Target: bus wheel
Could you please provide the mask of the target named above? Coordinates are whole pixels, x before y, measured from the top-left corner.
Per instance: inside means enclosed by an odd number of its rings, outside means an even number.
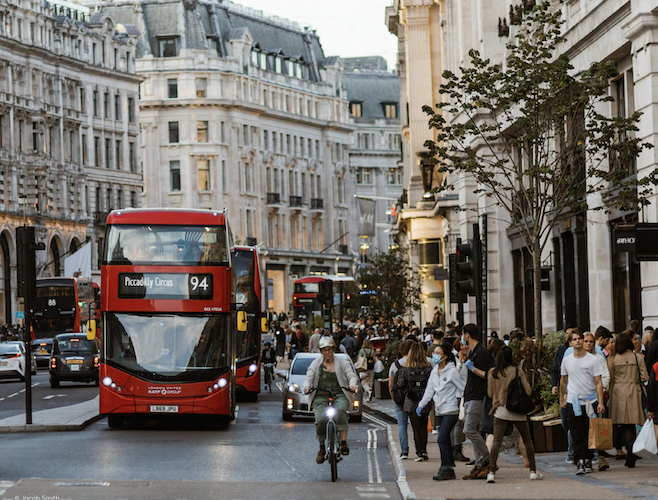
[[[229,425],[231,420],[230,417],[224,416],[217,416],[215,420],[215,429],[219,430],[226,429]]]
[[[111,428],[119,428],[123,427],[123,417],[122,417],[118,415],[108,415],[108,426]]]

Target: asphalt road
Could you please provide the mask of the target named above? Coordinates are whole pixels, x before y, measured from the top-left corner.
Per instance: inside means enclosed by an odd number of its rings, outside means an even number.
[[[57,390],[50,387],[48,370],[39,369],[36,375],[32,375],[32,404],[33,412],[51,408],[70,405],[90,400],[97,396],[99,389],[92,383],[62,382]],[[15,379],[0,379],[0,419],[25,413],[25,383]]]
[[[120,430],[110,429],[103,418],[80,433],[0,434],[0,455],[11,458],[0,463],[0,480],[9,481],[10,487],[1,498],[45,496],[64,498],[162,498],[186,498],[295,499],[400,498],[392,463],[388,452],[385,427],[377,419],[364,415],[363,424],[350,424],[348,440],[352,452],[339,463],[339,482],[331,484],[329,464],[315,464],[317,444],[312,420],[304,419],[285,423],[281,417],[281,393],[260,394],[258,403],[240,403],[236,421],[225,430],[202,430],[193,422],[149,422],[136,424]]]

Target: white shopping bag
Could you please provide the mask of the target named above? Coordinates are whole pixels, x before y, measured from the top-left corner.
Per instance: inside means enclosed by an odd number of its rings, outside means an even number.
[[[653,421],[649,418],[643,426],[633,445],[632,452],[642,458],[647,459],[651,458],[658,453],[658,446]]]

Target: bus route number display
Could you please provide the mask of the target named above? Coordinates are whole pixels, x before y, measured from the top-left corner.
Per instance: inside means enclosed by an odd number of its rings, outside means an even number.
[[[161,273],[119,273],[118,297],[124,299],[184,300],[191,299],[213,299],[213,280],[212,274]]]

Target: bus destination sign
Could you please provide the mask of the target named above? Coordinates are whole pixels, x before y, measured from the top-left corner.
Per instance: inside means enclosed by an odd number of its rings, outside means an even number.
[[[213,280],[212,274],[162,273],[119,273],[118,297],[124,299],[182,300],[193,299],[213,299]]]

